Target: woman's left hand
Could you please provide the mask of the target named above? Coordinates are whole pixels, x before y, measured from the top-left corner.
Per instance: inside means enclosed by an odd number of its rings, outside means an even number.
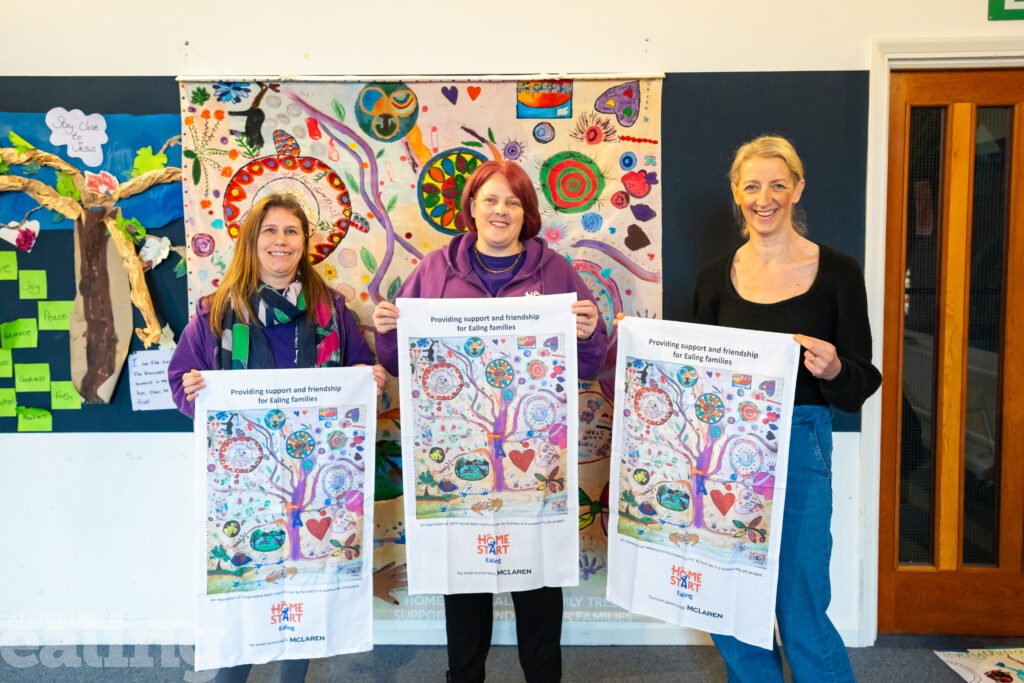
[[[591,300],[578,300],[572,304],[572,311],[576,318],[576,324],[577,338],[580,340],[586,340],[593,336],[596,328],[600,321],[597,306]]]
[[[826,341],[800,334],[796,334],[793,338],[804,350],[804,364],[814,377],[826,380],[832,380],[838,375],[842,367],[841,361],[837,355],[835,346]]]
[[[372,371],[374,380],[377,386],[377,392],[378,396],[382,395],[387,376],[385,370],[382,365],[378,364],[372,366]]]

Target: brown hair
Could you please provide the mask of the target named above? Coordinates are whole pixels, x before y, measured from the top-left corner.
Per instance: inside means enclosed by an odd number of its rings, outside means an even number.
[[[253,205],[240,227],[234,254],[217,290],[211,295],[210,326],[215,336],[220,337],[223,332],[222,323],[223,317],[229,305],[237,317],[250,323],[258,324],[256,313],[252,305],[252,298],[260,282],[260,268],[257,250],[257,245],[260,229],[270,209],[281,208],[293,214],[301,222],[304,252],[308,255],[310,236],[310,222],[305,210],[294,196],[284,193],[276,193],[267,196]],[[315,324],[314,313],[318,302],[330,305],[332,301],[331,290],[321,276],[316,272],[308,257],[299,260],[297,278],[301,283],[307,307],[307,319],[310,324]]]

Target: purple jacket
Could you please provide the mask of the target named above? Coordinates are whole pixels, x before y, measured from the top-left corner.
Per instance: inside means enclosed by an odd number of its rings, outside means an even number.
[[[209,323],[210,302],[208,297],[203,297],[197,304],[196,316],[190,321],[181,335],[168,368],[168,377],[171,387],[173,400],[181,412],[190,417],[194,417],[194,403],[185,400],[181,376],[194,369],[202,371],[215,369],[219,341],[214,335]],[[333,301],[338,316],[340,341],[343,366],[375,364],[375,360],[351,313],[346,309],[344,296],[333,292]],[[305,324],[305,318],[295,323],[268,329],[271,346],[277,346],[275,337],[293,338],[293,324]]]
[[[397,297],[423,298],[491,298],[490,294],[471,264],[472,248],[477,236],[472,233],[464,233],[457,236],[446,246],[427,255],[398,290]],[[576,293],[579,300],[596,300],[566,258],[548,247],[540,237],[524,241],[524,263],[513,279],[501,288],[498,297],[514,296]],[[579,379],[595,379],[603,366],[608,339],[600,316],[591,339],[578,341]],[[394,376],[398,375],[397,331],[376,335],[376,351],[380,363]]]

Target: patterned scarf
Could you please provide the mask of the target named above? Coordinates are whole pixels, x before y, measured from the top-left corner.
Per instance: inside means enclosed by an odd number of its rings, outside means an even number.
[[[339,322],[334,307],[323,303],[318,303],[314,315],[316,322],[315,328],[304,321],[307,307],[301,283],[293,282],[282,293],[261,282],[253,296],[252,303],[260,324],[252,325],[238,319],[231,307],[227,307],[222,324],[223,331],[218,356],[218,369],[264,369],[277,367],[271,347],[263,328],[294,324],[295,367],[303,368],[341,365]]]

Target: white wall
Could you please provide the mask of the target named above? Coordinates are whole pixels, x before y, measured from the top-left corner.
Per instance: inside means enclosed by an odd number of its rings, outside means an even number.
[[[987,22],[987,0],[852,0],[844,3],[803,0],[704,2],[657,0],[640,4],[608,0],[520,0],[500,4],[451,0],[372,2],[311,1],[293,4],[262,0],[217,3],[204,0],[157,2],[114,0],[96,4],[68,4],[64,0],[6,1],[3,11],[5,30],[0,75],[442,74],[475,73],[850,70],[868,69],[870,41],[880,38],[1021,35],[1019,22]]]
[[[836,4],[798,0],[677,3],[661,0],[641,6],[605,0],[521,0],[496,11],[493,3],[432,2],[353,3],[312,1],[290,7],[266,0],[232,3],[186,0],[164,4],[109,0],[90,14],[88,6],[49,1],[4,3],[5,25],[19,27],[5,34],[0,75],[341,75],[856,70],[873,69],[872,41],[895,38],[968,39],[1021,38],[1024,23],[986,21],[986,0],[866,0]],[[5,560],[0,565],[0,645],[69,642],[191,642],[192,614],[189,528],[192,487],[187,464],[188,434],[118,434],[104,435],[0,435],[0,490],[5,522]],[[849,645],[869,645],[874,641],[877,568],[878,397],[866,406],[863,434],[836,435],[835,498],[832,617]],[[877,180],[879,169],[870,165],[866,268],[876,341],[881,338],[882,239]],[[878,135],[879,103],[872,102],[871,160],[884,160],[885,138]],[[661,631],[657,637],[667,642],[705,642],[698,633]],[[872,70],[872,98],[886,96]],[[0,93],[1,104],[17,93]],[[622,631],[608,636],[622,643]]]

